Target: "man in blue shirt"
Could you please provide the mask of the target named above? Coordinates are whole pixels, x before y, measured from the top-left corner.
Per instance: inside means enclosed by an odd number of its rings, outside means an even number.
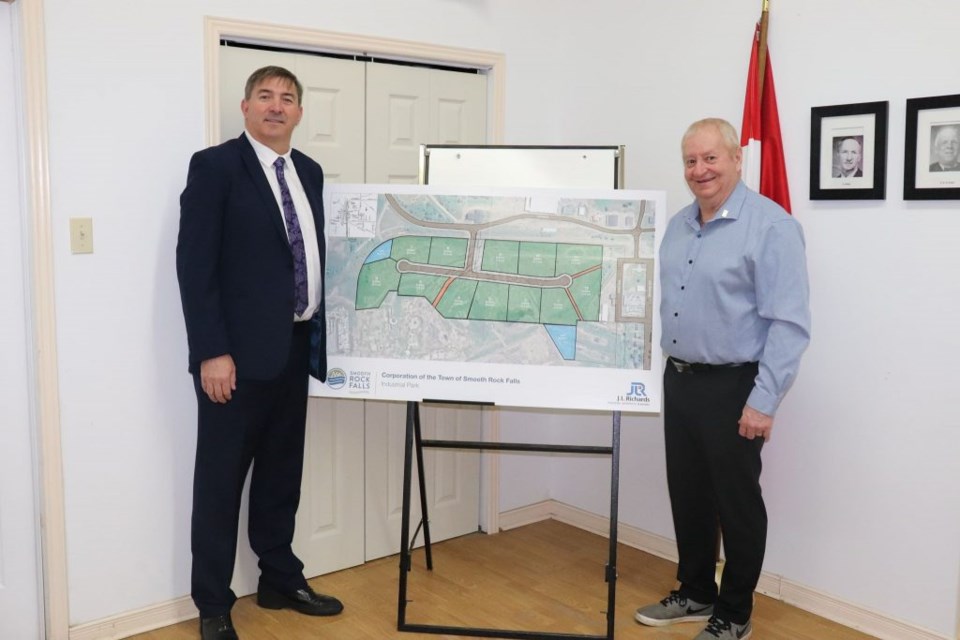
[[[798,222],[774,202],[748,189],[740,180],[742,155],[736,130],[725,120],[707,119],[693,123],[681,139],[685,178],[696,200],[670,219],[660,249],[662,347],[667,358],[664,376],[664,410],[667,475],[679,555],[678,576],[680,587],[658,603],[637,610],[635,618],[645,625],[660,626],[689,621],[707,621],[707,626],[694,640],[744,640],[750,636],[753,593],[760,576],[765,549],[767,517],[759,483],[762,445],[771,436],[776,410],[795,377],[811,331],[803,232]],[[719,590],[714,579],[719,520],[726,560]]]

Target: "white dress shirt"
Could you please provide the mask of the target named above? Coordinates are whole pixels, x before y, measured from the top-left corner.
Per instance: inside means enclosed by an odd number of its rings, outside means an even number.
[[[273,164],[279,156],[285,158],[284,174],[297,214],[305,249],[308,290],[308,305],[303,314],[294,318],[296,321],[309,320],[319,307],[322,289],[322,266],[320,262],[317,231],[309,202],[290,156],[290,151],[280,156],[276,152],[253,138],[250,132],[245,133],[254,149],[276,200],[280,216],[286,229],[279,183]]]

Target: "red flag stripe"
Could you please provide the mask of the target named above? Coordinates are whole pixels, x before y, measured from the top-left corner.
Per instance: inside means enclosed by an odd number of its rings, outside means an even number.
[[[761,142],[761,162],[759,192],[775,201],[787,211],[791,211],[790,196],[776,98],[771,58],[768,50],[765,65],[762,95],[758,95],[759,91],[758,80],[759,75],[758,62],[759,32],[760,26],[758,22],[751,52],[741,135],[741,145],[746,146],[751,138]]]

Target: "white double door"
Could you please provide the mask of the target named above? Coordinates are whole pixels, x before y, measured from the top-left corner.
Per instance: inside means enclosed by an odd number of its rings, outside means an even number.
[[[266,65],[280,65],[293,71],[304,86],[304,117],[294,133],[293,145],[322,164],[327,181],[346,183],[417,183],[420,144],[481,144],[485,141],[486,79],[484,75],[235,47],[220,47],[220,139],[237,136],[244,129],[240,106],[246,79],[253,70]],[[305,466],[295,545],[309,578],[399,552],[406,411],[406,403],[309,398]],[[479,523],[479,453],[427,449],[424,455],[431,537],[436,541],[476,531]],[[421,423],[424,438],[479,440],[483,410],[474,407],[422,406]],[[256,589],[257,569],[242,526],[234,588],[239,595]],[[420,521],[419,490],[414,473],[412,523]],[[246,523],[246,501],[240,522]]]

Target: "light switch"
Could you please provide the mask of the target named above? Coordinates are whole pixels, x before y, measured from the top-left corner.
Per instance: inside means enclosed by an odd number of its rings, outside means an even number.
[[[71,252],[75,254],[93,253],[92,218],[70,218]]]

